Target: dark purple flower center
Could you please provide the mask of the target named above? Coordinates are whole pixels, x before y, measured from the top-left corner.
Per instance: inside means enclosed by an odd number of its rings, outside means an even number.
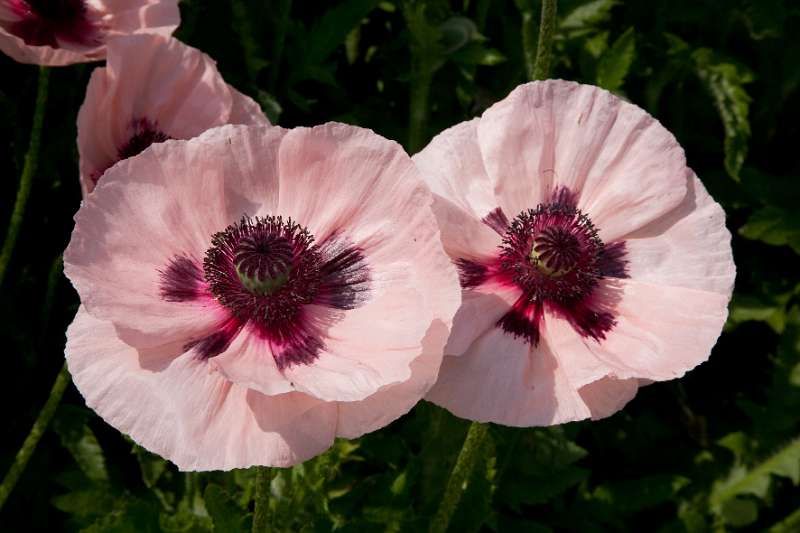
[[[523,337],[535,346],[539,340],[539,324],[545,308],[558,315],[566,318],[581,335],[601,340],[615,324],[610,302],[602,300],[596,289],[603,278],[627,278],[624,241],[607,245],[603,243],[589,217],[577,208],[575,196],[566,189],[560,189],[545,203],[521,213],[511,223],[499,207],[485,218],[484,222],[504,237],[497,256],[480,260],[464,259],[457,260],[462,286],[466,289],[473,289],[490,282],[519,289],[521,294],[510,310],[499,320],[498,325],[511,334]]]
[[[158,124],[147,119],[137,119],[132,121],[130,127],[131,135],[129,139],[118,151],[119,159],[121,160],[129,158],[139,154],[152,144],[163,142],[172,138],[167,134],[160,130]]]
[[[91,20],[88,7],[85,0],[6,0],[10,9],[16,16],[18,20],[2,22],[3,29],[22,39],[26,44],[34,46],[48,46],[59,48],[62,42],[66,42],[85,47],[95,47],[102,44],[102,32],[98,23]]]
[[[214,299],[227,311],[227,317],[214,333],[188,344],[204,357],[211,357],[223,352],[244,327],[269,344],[279,368],[294,364],[312,363],[324,345],[325,327],[335,320],[333,310],[348,310],[359,306],[366,300],[370,280],[368,267],[360,249],[344,244],[333,237],[318,245],[308,230],[291,220],[276,216],[245,218],[214,235],[201,267],[196,260],[185,256],[176,256],[161,274],[161,297],[169,301],[191,301],[205,297]]]

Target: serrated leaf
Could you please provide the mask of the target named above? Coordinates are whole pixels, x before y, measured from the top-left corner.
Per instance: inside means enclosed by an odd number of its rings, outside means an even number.
[[[598,62],[596,80],[598,85],[610,91],[618,91],[622,86],[629,71],[635,57],[635,33],[632,27],[627,30],[603,53]]]
[[[92,415],[84,409],[65,405],[60,408],[53,424],[54,429],[58,435],[62,444],[71,454],[80,468],[89,479],[96,482],[104,483],[109,479],[103,452],[95,436],[87,425],[88,418]]]
[[[749,121],[749,109],[751,98],[743,87],[754,79],[752,73],[739,65],[723,60],[708,48],[700,48],[693,53],[697,74],[711,95],[723,123],[725,134],[724,148],[725,156],[724,163],[727,173],[738,182],[740,178],[740,171],[744,163],[748,150],[748,144],[751,133]]]
[[[800,481],[800,437],[790,443],[763,462],[752,468],[747,468],[739,464],[733,468],[725,481],[715,483],[710,494],[709,501],[712,511],[732,525],[745,525],[754,521],[756,517],[752,512],[753,507],[742,496],[751,495],[763,500],[767,496],[772,480],[772,476],[788,477],[796,486]]]

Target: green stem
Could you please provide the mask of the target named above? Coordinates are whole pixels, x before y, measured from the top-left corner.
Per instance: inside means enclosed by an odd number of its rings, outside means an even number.
[[[270,487],[271,481],[275,474],[274,468],[259,466],[256,467],[255,492],[255,509],[252,526],[252,533],[262,533],[270,531],[269,517]]]
[[[2,285],[22,223],[33,180],[37,167],[42,128],[48,92],[49,69],[45,67],[40,67],[38,81],[38,88],[32,126],[29,139],[29,145],[25,157],[23,169],[15,202],[4,243],[0,255],[0,285]]]
[[[2,508],[26,466],[45,430],[56,411],[65,390],[70,381],[70,375],[65,362],[55,381],[47,401],[38,416],[31,430],[17,454],[14,461],[0,486],[0,510]]]
[[[410,86],[409,133],[409,149],[411,154],[415,153],[423,147],[426,140],[426,135],[428,119],[428,111],[430,90],[432,82],[432,73],[423,69],[419,70]]]
[[[537,47],[532,67],[529,59],[533,54],[531,49],[532,45],[532,13],[523,13],[523,45],[525,49],[526,63],[528,67],[528,75],[533,80],[540,80],[549,78],[552,56],[552,47],[557,21],[557,0],[542,0],[542,4]]]
[[[430,533],[445,533],[447,529],[465,488],[465,484],[473,470],[480,451],[488,437],[488,425],[477,422],[472,422],[467,433],[465,440],[449,479],[441,502],[429,529]]]

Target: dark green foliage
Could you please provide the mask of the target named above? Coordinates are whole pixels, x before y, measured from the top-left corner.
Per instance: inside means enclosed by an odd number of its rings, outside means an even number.
[[[739,273],[730,318],[710,360],[677,382],[649,385],[620,413],[606,420],[535,429],[492,427],[448,531],[724,533],[738,531],[800,532],[800,156],[800,65],[800,6],[788,0],[653,0],[561,0],[552,76],[600,85],[647,109],[678,137],[690,165],[726,209]],[[185,0],[178,37],[214,57],[227,81],[259,102],[272,121],[288,127],[338,120],[370,128],[415,150],[444,128],[476,116],[529,77],[523,41],[536,43],[539,0],[346,0],[335,2]],[[0,518],[1,531],[170,532],[249,532],[253,510],[253,472],[179,473],[172,465],[133,444],[90,412],[72,387]],[[5,470],[30,427],[62,363],[65,330],[78,306],[76,295],[63,278],[50,295],[46,288],[53,261],[66,245],[79,201],[74,121],[93,65],[53,69],[39,166],[20,239],[2,289],[0,327],[4,350],[3,400],[8,412],[0,448],[0,469]],[[327,454],[273,476],[269,514],[275,531],[360,532],[424,531],[437,508],[469,424],[424,401],[409,414],[385,429],[352,442],[340,441]],[[9,219],[29,132],[38,71],[0,55],[0,221]]]

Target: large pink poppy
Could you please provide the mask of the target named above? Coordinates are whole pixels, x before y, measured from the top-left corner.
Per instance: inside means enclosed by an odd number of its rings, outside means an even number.
[[[105,58],[107,41],[114,36],[147,32],[171,35],[181,21],[177,0],[0,0],[0,50],[19,62],[55,66],[99,60]]]
[[[84,196],[92,191],[103,172],[118,161],[137,154],[153,143],[172,138],[189,139],[212,127],[228,124],[270,124],[256,102],[224,82],[211,57],[174,39],[155,35],[136,35],[113,39],[109,42],[107,65],[94,70],[88,85],[85,99],[78,114],[78,142],[81,185]]]
[[[674,379],[707,359],[725,321],[735,273],[725,215],[690,169],[675,138],[648,113],[599,88],[562,81],[545,81],[522,85],[478,118],[447,129],[413,158],[432,188],[446,251],[459,268],[464,302],[456,316],[438,381],[427,398],[461,417],[516,426],[547,425],[613,414],[635,395],[640,382]]]
[[[66,355],[72,377],[91,408],[137,442],[188,470],[227,469],[257,464],[288,466],[325,451],[336,436],[352,438],[383,426],[409,410],[435,382],[451,320],[460,303],[459,275],[442,249],[430,193],[402,148],[368,130],[334,123],[285,131],[280,127],[222,126],[189,141],[168,140],[111,167],[78,212],[72,239],[64,255],[65,271],[80,295],[82,306],[68,332]]]

